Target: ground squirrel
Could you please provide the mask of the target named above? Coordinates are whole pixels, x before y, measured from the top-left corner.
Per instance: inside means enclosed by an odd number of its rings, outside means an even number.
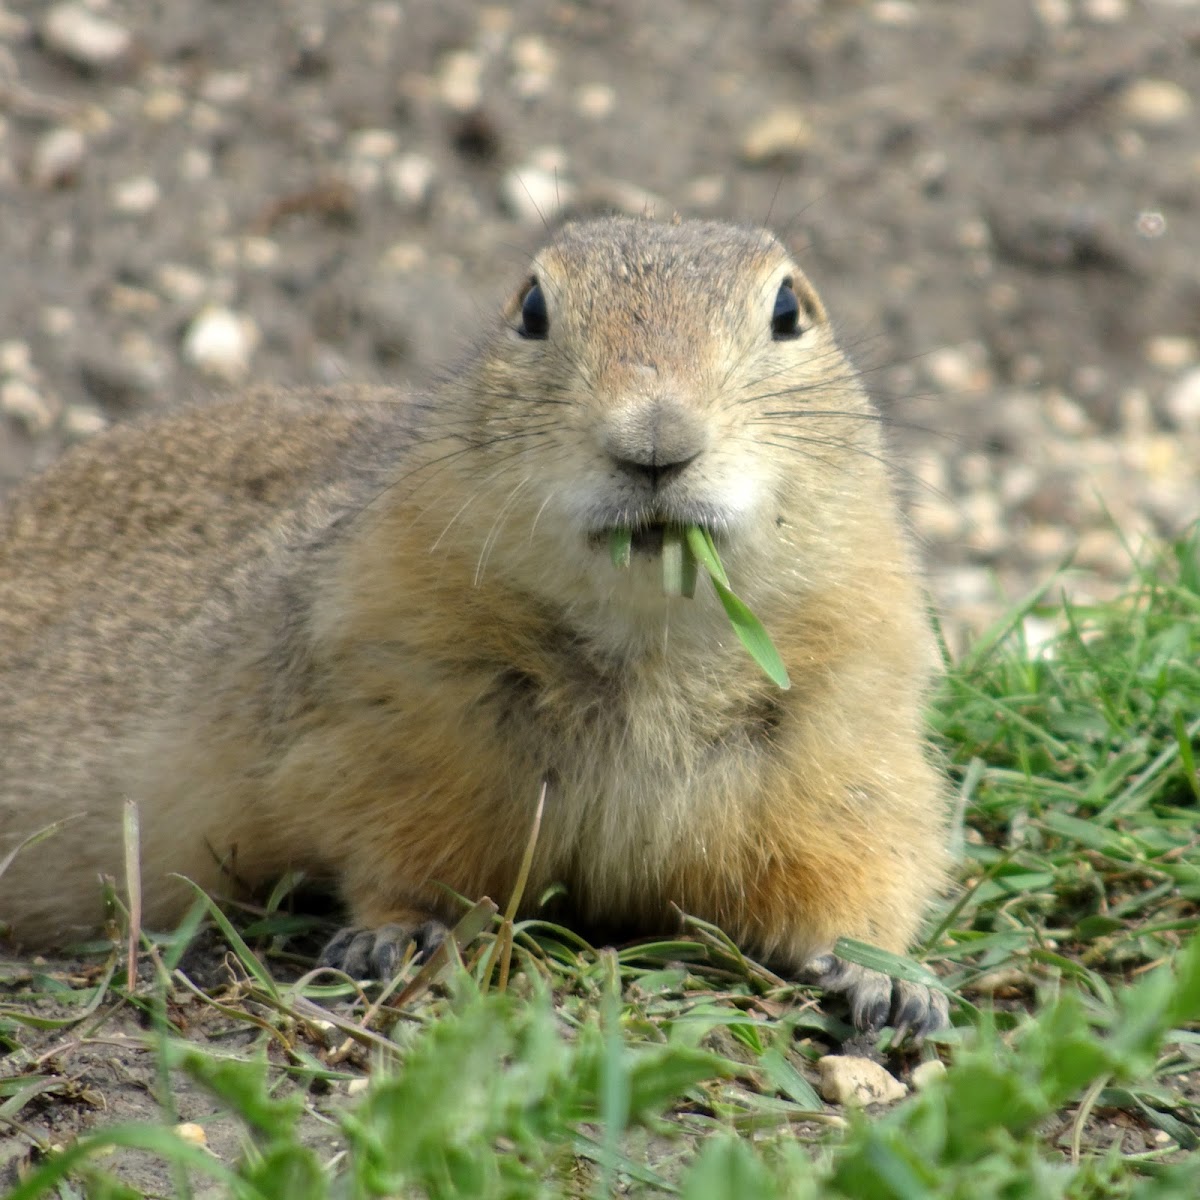
[[[297,868],[336,879],[353,921],[331,944],[326,959],[355,973],[387,970],[412,935],[430,945],[458,911],[447,892],[507,900],[544,782],[548,793],[527,898],[559,881],[580,918],[661,931],[673,905],[720,925],[748,950],[848,995],[857,1025],[931,1028],[946,1018],[941,996],[840,962],[829,953],[840,934],[905,951],[946,867],[944,795],[926,756],[920,711],[935,657],[912,552],[885,463],[879,416],[835,342],[821,300],[772,234],[715,223],[608,219],[565,226],[535,258],[522,285],[464,365],[425,398],[380,391],[246,394],[115,428],[75,449],[9,499],[0,516],[0,855],[54,819],[72,817],[53,835],[20,851],[0,880],[0,918],[24,946],[57,944],[98,924],[101,872],[122,878],[121,804],[130,797],[140,806],[144,921],[153,928],[176,920],[193,896],[176,872],[219,894]],[[737,641],[713,593],[665,598],[658,553],[665,523],[710,529],[735,587],[768,628],[791,674],[791,690],[777,690]],[[607,534],[618,525],[636,529],[630,569],[613,568]]]

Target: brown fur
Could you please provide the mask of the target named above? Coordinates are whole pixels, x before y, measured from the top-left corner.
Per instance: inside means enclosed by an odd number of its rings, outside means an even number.
[[[903,952],[943,879],[945,831],[940,785],[925,756],[919,714],[933,656],[908,538],[893,500],[877,419],[805,279],[770,235],[721,225],[610,220],[566,228],[532,264],[550,309],[548,338],[518,337],[520,295],[466,366],[426,399],[386,393],[240,396],[116,430],[73,451],[0,511],[0,853],[57,817],[79,817],[21,854],[0,879],[0,916],[27,945],[51,944],[96,926],[99,873],[121,876],[120,803],[139,803],[147,923],[173,922],[190,895],[174,872],[221,892],[297,867],[337,878],[358,922],[369,926],[455,912],[443,888],[507,900],[543,780],[549,792],[528,898],[560,880],[582,916],[661,927],[672,903],[719,923],[749,948],[800,968],[843,933]],[[669,517],[712,525],[734,586],[767,625],[791,672],[792,690],[777,691],[743,650],[703,580],[695,600],[663,598],[657,560],[639,553],[626,573],[609,564],[603,528]],[[700,451],[677,478],[655,490],[617,470],[612,458],[675,440]],[[792,277],[809,327],[796,341],[771,340],[771,308],[782,277]]]

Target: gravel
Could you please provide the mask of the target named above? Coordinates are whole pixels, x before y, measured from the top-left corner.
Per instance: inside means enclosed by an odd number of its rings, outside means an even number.
[[[511,289],[547,221],[598,211],[685,213],[771,223],[800,250],[850,349],[895,425],[898,467],[951,633],[979,625],[1071,560],[1060,582],[1082,601],[1114,594],[1131,572],[1126,545],[1175,535],[1200,515],[1200,4],[1186,0],[1031,0],[1030,4],[949,5],[933,0],[751,2],[738,8],[695,0],[420,4],[318,0],[282,6],[194,4],[185,0],[92,0],[86,3],[0,2],[0,489],[112,421],[243,379],[301,384],[349,378],[419,388],[474,340],[479,318]]]

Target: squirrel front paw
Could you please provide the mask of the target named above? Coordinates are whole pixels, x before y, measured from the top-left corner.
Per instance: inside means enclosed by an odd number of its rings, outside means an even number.
[[[428,919],[418,923],[396,922],[373,928],[350,926],[342,929],[327,943],[319,959],[319,966],[339,969],[354,979],[390,980],[402,963],[409,943],[414,943],[417,962],[427,960],[447,938],[449,929],[437,919]]]
[[[897,1042],[911,1036],[916,1041],[949,1024],[948,1000],[945,993],[920,984],[893,978],[881,972],[848,962],[829,952],[810,959],[802,970],[802,978],[829,992],[844,995],[849,1006],[852,1023],[860,1031],[873,1033],[889,1023],[895,1027]]]

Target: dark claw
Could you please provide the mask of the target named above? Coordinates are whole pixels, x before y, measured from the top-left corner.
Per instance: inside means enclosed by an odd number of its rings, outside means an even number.
[[[872,1034],[890,1022],[896,1030],[896,1044],[910,1037],[916,1042],[949,1023],[948,1003],[945,994],[922,985],[894,979],[882,973],[844,961],[830,953],[811,959],[802,972],[804,977],[829,992],[843,995],[848,1003],[852,1022],[857,1030]]]
[[[416,961],[426,961],[446,939],[449,930],[441,922],[431,919],[415,927],[401,924],[388,924],[375,929],[348,927],[341,930],[327,943],[319,959],[319,965],[341,970],[355,980],[367,979],[386,980],[393,977],[403,962],[409,943],[414,944]]]

